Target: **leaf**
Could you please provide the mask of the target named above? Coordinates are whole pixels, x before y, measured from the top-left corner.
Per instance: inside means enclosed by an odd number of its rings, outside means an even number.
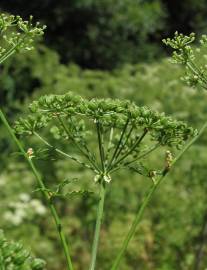
[[[61,182],[61,183],[56,186],[56,193],[58,193],[62,192],[62,189],[67,185],[72,183],[73,182],[79,180],[76,178],[72,178],[74,179],[66,179]]]

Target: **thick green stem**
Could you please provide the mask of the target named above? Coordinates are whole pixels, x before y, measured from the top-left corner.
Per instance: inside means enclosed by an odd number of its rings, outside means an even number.
[[[62,229],[61,221],[58,215],[54,205],[49,194],[46,190],[46,188],[43,181],[34,164],[32,160],[25,151],[23,147],[13,131],[5,117],[1,109],[0,111],[0,118],[11,137],[27,161],[29,166],[31,169],[45,198],[48,203],[49,207],[57,229],[61,242],[66,258],[67,262],[67,269],[69,270],[73,270],[72,262],[71,260],[69,248],[67,243],[66,238]]]
[[[143,214],[153,195],[156,190],[161,183],[168,174],[170,170],[168,170],[160,177],[156,183],[151,186],[145,195],[141,205],[138,210],[136,214],[135,218],[132,224],[128,233],[125,238],[121,248],[111,268],[111,270],[117,270],[121,261],[121,260],[124,256],[130,241],[135,234],[138,226],[142,218]],[[190,147],[195,141],[197,141],[207,127],[207,121],[202,127],[199,132],[198,135],[193,138],[180,152],[174,160],[172,164],[173,167],[177,162]]]
[[[100,196],[97,211],[97,216],[95,230],[93,243],[92,248],[92,254],[90,268],[88,269],[93,270],[95,269],[97,255],[99,239],[100,235],[100,232],[102,220],[103,215],[104,205],[106,189],[105,184],[102,179],[100,194]]]

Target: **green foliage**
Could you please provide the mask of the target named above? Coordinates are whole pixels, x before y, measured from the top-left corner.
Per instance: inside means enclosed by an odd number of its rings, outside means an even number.
[[[2,270],[6,269],[15,270],[44,270],[45,268],[46,262],[41,259],[33,258],[28,251],[25,250],[21,244],[14,242],[16,243],[7,240],[4,235],[2,230],[0,230],[0,266]]]

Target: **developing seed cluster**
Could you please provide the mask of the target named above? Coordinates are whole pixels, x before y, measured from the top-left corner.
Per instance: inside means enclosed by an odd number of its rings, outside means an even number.
[[[202,47],[206,47],[207,43],[207,36],[203,34],[200,40],[200,47],[196,48],[191,46],[191,45],[195,40],[195,34],[191,33],[189,36],[181,34],[177,32],[175,32],[174,38],[171,38],[163,39],[164,44],[171,47],[174,50],[172,55],[173,63],[180,64],[184,65],[186,70],[186,75],[181,79],[185,82],[190,86],[194,87],[199,86],[200,86],[206,90],[207,88],[207,81],[206,64],[203,65],[199,64],[199,58],[203,58],[203,54],[201,50]]]
[[[34,258],[30,255],[30,252],[26,251],[20,243],[15,242],[11,242],[6,239],[2,230],[0,230],[0,263],[1,269],[20,270],[26,269],[29,270],[44,270],[45,268],[46,263],[42,259]]]
[[[5,42],[4,46],[0,48],[0,57],[1,57],[0,61],[1,63],[8,57],[16,51],[23,50],[32,50],[34,41],[38,36],[42,36],[46,27],[47,26],[41,26],[39,22],[37,22],[34,26],[32,22],[33,18],[34,17],[30,16],[28,21],[24,21],[20,16],[9,15],[5,14],[0,14],[0,32]]]
[[[198,132],[192,128],[187,126],[184,122],[178,121],[145,107],[139,107],[134,103],[127,100],[109,99],[95,99],[87,100],[70,92],[64,95],[54,95],[44,96],[30,105],[30,114],[25,118],[21,118],[16,122],[15,129],[17,134],[24,135],[35,135],[48,147],[54,150],[58,153],[75,161],[81,165],[93,170],[96,176],[93,181],[98,182],[102,179],[108,183],[111,181],[111,173],[122,167],[132,168],[132,163],[136,162],[136,168],[133,168],[138,173],[150,177],[150,172],[140,161],[159,146],[174,146],[178,148],[182,146],[184,142]],[[56,140],[70,141],[70,146],[72,145],[78,149],[79,153],[85,160],[80,160],[74,156],[64,152],[55,146],[51,145],[47,140],[40,135],[42,128],[47,128],[55,136]],[[147,143],[151,142],[153,146],[144,151],[143,142],[147,137]],[[30,157],[34,157],[33,152],[30,147],[27,153]],[[94,147],[94,138],[97,137],[97,147]],[[98,148],[99,151],[93,150]]]

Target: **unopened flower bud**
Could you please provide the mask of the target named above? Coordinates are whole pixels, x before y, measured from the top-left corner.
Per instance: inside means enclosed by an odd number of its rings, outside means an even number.
[[[27,150],[27,154],[30,159],[32,159],[34,156],[34,152],[32,148],[30,148]]]

